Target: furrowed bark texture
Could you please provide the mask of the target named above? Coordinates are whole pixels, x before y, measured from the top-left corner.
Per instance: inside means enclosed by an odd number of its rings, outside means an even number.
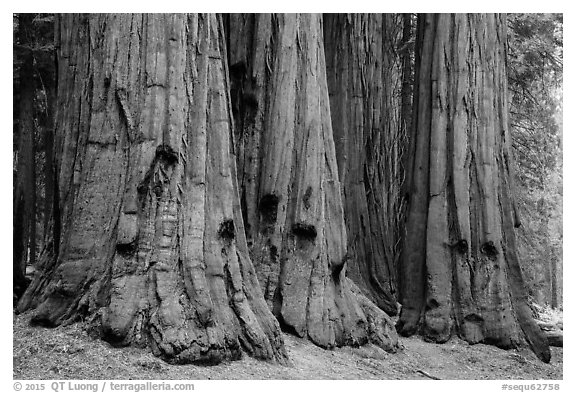
[[[292,14],[288,15],[230,15],[229,27],[233,106],[236,119],[240,192],[251,253],[265,297],[284,329],[301,337],[306,337],[321,347],[363,344],[371,341],[392,352],[397,348],[397,337],[389,318],[362,294],[345,276],[347,253],[346,233],[331,123],[323,43],[321,15]]]
[[[18,109],[18,145],[14,147],[17,152],[16,174],[14,188],[13,229],[13,294],[16,300],[22,296],[28,283],[25,277],[26,263],[35,264],[36,250],[36,206],[35,141],[34,106],[35,92],[33,54],[31,50],[25,50],[19,74],[19,89],[20,93]],[[32,14],[20,14],[18,36],[20,45],[30,45],[33,40],[30,36],[32,27]]]
[[[257,358],[287,361],[279,326],[262,297],[246,244],[237,190],[225,56],[222,24],[215,15],[154,14],[92,15],[65,15],[58,16],[58,107],[55,141],[59,194],[51,252],[45,253],[41,271],[20,303],[20,310],[35,308],[32,322],[52,326],[87,318],[96,332],[115,345],[150,346],[154,354],[174,363],[214,363],[241,358],[242,350]]]
[[[409,202],[403,258],[401,302],[403,306],[397,328],[401,334],[410,335],[418,330],[431,341],[446,342],[454,332],[470,343],[484,342],[506,348],[515,347],[526,339],[536,354],[544,361],[550,361],[550,352],[545,338],[531,316],[515,243],[510,146],[505,59],[506,19],[504,15],[462,14],[427,14],[420,17],[416,66],[415,117],[409,157]]]
[[[52,69],[39,71],[45,91],[46,97],[46,107],[44,117],[43,135],[45,156],[44,163],[42,170],[44,174],[44,205],[43,207],[44,213],[42,226],[44,238],[49,231],[49,225],[54,203],[55,193],[54,146],[54,118],[56,98],[55,73]]]
[[[403,68],[402,60],[396,52],[402,38],[402,20],[399,14],[325,14],[324,19],[325,42],[332,121],[339,175],[342,187],[350,259],[348,274],[369,298],[390,315],[397,314],[396,293],[396,275],[402,223],[402,202],[401,189],[403,180],[402,151],[405,138],[405,129],[401,120]]]

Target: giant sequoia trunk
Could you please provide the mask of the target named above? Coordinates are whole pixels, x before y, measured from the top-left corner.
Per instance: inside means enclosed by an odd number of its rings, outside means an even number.
[[[399,333],[410,335],[419,329],[428,339],[443,343],[455,332],[470,343],[484,342],[506,348],[517,346],[525,337],[537,355],[544,361],[549,361],[550,353],[546,340],[531,315],[516,249],[514,227],[516,220],[512,198],[510,167],[506,70],[506,18],[502,15],[458,14],[428,14],[420,18],[418,30],[414,124],[409,155],[408,182],[410,191],[406,233],[403,247],[401,301],[403,306],[398,326]]]
[[[397,314],[396,295],[396,273],[402,215],[401,188],[403,179],[401,160],[405,131],[401,118],[403,77],[407,79],[409,75],[403,75],[403,62],[395,49],[401,46],[402,18],[397,14],[326,14],[324,18],[325,44],[327,60],[328,84],[339,176],[342,186],[350,258],[348,273],[368,297],[389,314]]]
[[[229,21],[229,27],[233,106],[236,119],[240,191],[248,238],[253,259],[265,297],[284,328],[323,347],[364,344],[370,340],[390,351],[396,348],[397,338],[389,318],[363,295],[345,276],[346,262],[349,258],[331,122],[326,76],[321,15],[231,15]]]
[[[221,24],[215,15],[61,15],[57,20],[58,58],[58,98],[55,140],[58,202],[54,207],[51,239],[43,255],[41,271],[20,303],[20,310],[35,308],[32,322],[52,326],[87,318],[98,333],[112,344],[150,346],[154,353],[172,362],[212,363],[241,357],[242,350],[257,358],[283,360],[287,359],[278,324],[264,301],[248,253],[237,191],[223,34]]]
[[[36,242],[36,209],[35,144],[34,103],[35,94],[34,73],[34,60],[31,48],[32,38],[32,14],[19,14],[18,36],[19,44],[24,48],[19,76],[18,135],[16,162],[16,174],[14,188],[13,231],[13,290],[14,296],[17,300],[25,291],[27,284],[25,276],[26,263],[35,264]]]

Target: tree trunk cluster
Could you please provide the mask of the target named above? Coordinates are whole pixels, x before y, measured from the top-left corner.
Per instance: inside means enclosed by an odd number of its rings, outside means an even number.
[[[418,22],[412,107],[411,15],[215,14],[66,14],[57,16],[56,33],[58,65],[51,197],[47,199],[47,232],[37,274],[20,301],[18,311],[33,309],[32,323],[53,326],[86,320],[92,332],[115,345],[150,347],[154,354],[172,363],[212,364],[248,355],[281,363],[289,362],[280,329],[326,348],[373,343],[392,353],[399,347],[396,329],[403,335],[419,334],[440,343],[457,334],[472,343],[486,342],[510,349],[526,339],[544,362],[551,357],[545,338],[531,316],[515,244],[515,216],[507,119],[505,21],[503,15],[423,15]],[[15,228],[15,281],[30,230]],[[29,185],[26,150],[21,149],[17,191]],[[21,119],[23,146],[27,146],[26,119]],[[16,191],[19,203],[27,207],[26,193]],[[390,316],[398,312],[402,305],[396,328]]]

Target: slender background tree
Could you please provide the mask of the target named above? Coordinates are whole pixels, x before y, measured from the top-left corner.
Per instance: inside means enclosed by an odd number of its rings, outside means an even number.
[[[33,40],[31,14],[20,14],[18,20],[18,44],[22,46],[22,58],[19,73],[18,99],[15,103],[18,107],[18,121],[16,125],[18,138],[15,142],[15,165],[16,175],[14,181],[13,239],[13,278],[14,292],[17,297],[21,296],[26,288],[25,269],[27,263],[35,264],[36,252],[36,202],[35,137],[34,106],[36,89],[34,81],[33,55],[31,48]]]

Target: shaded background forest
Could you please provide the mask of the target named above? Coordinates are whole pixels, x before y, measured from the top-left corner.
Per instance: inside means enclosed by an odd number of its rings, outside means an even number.
[[[510,127],[516,164],[516,196],[522,224],[518,230],[519,252],[530,293],[535,304],[562,309],[562,44],[562,14],[508,14],[508,72],[510,103]],[[56,84],[56,72],[54,38],[54,17],[50,14],[14,14],[13,40],[14,44],[13,85],[14,92],[13,143],[14,206],[25,206],[22,217],[13,216],[14,238],[26,238],[28,246],[14,251],[26,256],[28,271],[32,271],[34,264],[42,250],[44,235],[49,224],[44,212],[51,210],[46,201],[53,200],[45,194],[53,189],[52,169],[46,164],[52,162],[53,124]],[[390,18],[389,32],[397,39],[391,40],[388,57],[399,62],[407,62],[404,70],[412,70],[415,33],[415,15],[405,14]],[[398,78],[398,84],[392,93],[410,97],[409,87],[401,85],[402,78]],[[26,172],[31,180],[27,185],[16,182],[17,174]],[[397,138],[406,138],[405,128],[399,126]],[[403,218],[399,216],[391,225],[400,225]],[[400,160],[396,171],[403,171]],[[394,250],[384,250],[385,253],[394,254]]]

